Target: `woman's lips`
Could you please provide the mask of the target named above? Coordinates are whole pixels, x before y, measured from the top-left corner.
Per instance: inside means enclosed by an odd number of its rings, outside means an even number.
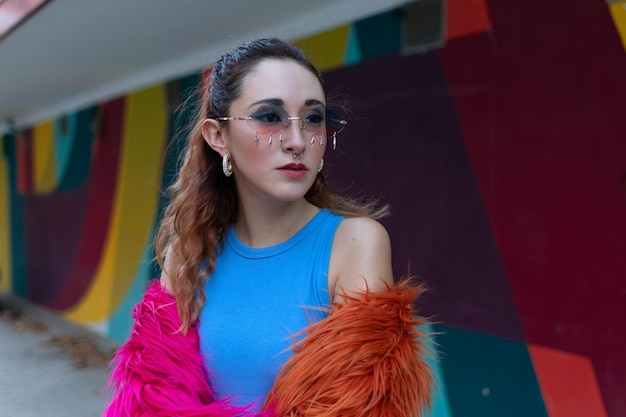
[[[292,163],[284,165],[278,168],[278,171],[287,176],[291,178],[299,178],[305,175],[308,171],[306,165],[299,163]]]

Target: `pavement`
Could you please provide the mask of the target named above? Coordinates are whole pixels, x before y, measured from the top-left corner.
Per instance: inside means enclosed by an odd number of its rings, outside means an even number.
[[[120,344],[93,333],[82,327],[64,320],[51,311],[0,292],[0,417],[101,417],[107,402],[108,394],[105,388],[108,375],[107,366],[112,354]]]

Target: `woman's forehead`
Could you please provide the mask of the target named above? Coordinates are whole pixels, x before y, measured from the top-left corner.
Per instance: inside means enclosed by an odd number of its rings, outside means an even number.
[[[323,103],[325,98],[323,89],[316,75],[307,68],[293,60],[287,59],[264,59],[243,79],[241,95],[238,101],[242,101],[247,106],[257,102],[273,100],[280,100],[285,105],[295,104],[304,105],[317,101]]]

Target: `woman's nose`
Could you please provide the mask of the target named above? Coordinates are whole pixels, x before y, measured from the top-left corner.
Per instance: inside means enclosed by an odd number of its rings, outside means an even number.
[[[289,151],[294,151],[298,153],[304,152],[306,145],[306,132],[303,121],[299,118],[290,118],[289,123],[285,131],[282,136],[283,140],[282,145],[284,150]]]

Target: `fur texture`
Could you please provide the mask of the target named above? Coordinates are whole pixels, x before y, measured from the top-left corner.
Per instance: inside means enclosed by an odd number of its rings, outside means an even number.
[[[351,295],[343,293],[347,303],[334,305],[329,317],[311,326],[306,337],[295,348],[295,353],[285,365],[266,401],[285,417],[401,417],[420,416],[423,409],[430,408],[432,381],[431,372],[423,357],[426,353],[425,336],[417,327],[423,324],[414,314],[412,305],[421,291],[421,287],[411,287],[406,281],[385,292],[355,294]]]
[[[208,383],[208,377],[199,350],[199,339],[196,327],[190,329],[186,335],[178,332],[181,322],[174,297],[163,288],[159,281],[155,281],[146,292],[143,299],[133,310],[134,324],[130,338],[116,353],[112,363],[114,367],[109,384],[113,391],[113,398],[102,417],[216,417],[247,416],[270,417],[272,412],[259,414],[251,412],[246,408],[232,406],[225,401],[213,401],[213,393]]]
[[[329,317],[311,326],[304,332],[307,336],[294,346],[295,353],[285,365],[267,399],[263,412],[256,413],[245,407],[235,407],[224,401],[213,401],[213,394],[208,383],[210,379],[199,351],[199,338],[196,326],[192,326],[186,334],[178,332],[181,322],[174,298],[156,280],[133,311],[135,322],[130,339],[117,351],[112,363],[114,367],[109,384],[114,396],[102,417],[279,417],[418,417],[423,409],[430,405],[430,393],[433,383],[430,370],[424,361],[426,350],[424,336],[417,327],[424,323],[415,316],[412,306],[422,289],[403,282],[385,292],[344,294],[345,304],[333,306]]]

